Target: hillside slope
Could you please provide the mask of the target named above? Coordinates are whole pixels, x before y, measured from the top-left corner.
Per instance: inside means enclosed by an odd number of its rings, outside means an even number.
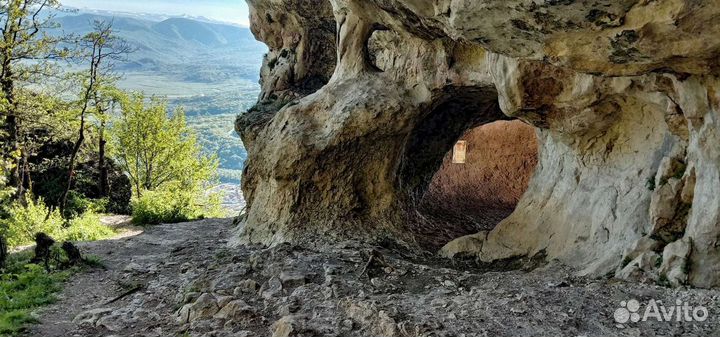
[[[266,51],[266,47],[256,40],[248,28],[226,24],[208,23],[185,18],[172,18],[158,22],[137,18],[84,13],[77,15],[60,16],[55,19],[60,25],[62,31],[82,36],[91,31],[93,22],[98,21],[112,22],[115,33],[130,44],[136,49],[122,65],[121,69],[136,71],[156,71],[175,72],[176,68],[186,66],[201,70],[205,67],[230,70],[233,75],[256,80],[262,54]]]

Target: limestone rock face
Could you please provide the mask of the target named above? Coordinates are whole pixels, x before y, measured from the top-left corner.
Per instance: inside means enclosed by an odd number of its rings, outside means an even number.
[[[688,256],[671,249],[675,262],[659,270],[673,274],[658,276],[702,287],[720,286],[720,87],[718,61],[720,51],[720,7],[715,2],[680,0],[639,1],[361,0],[249,0],[254,34],[271,47],[262,71],[263,91],[257,107],[238,118],[237,126],[249,153],[243,188],[249,207],[238,241],[273,245],[287,241],[352,238],[378,241],[388,237],[412,243],[412,223],[406,222],[416,200],[422,198],[452,145],[470,129],[498,120],[517,119],[533,127],[538,137],[538,165],[514,213],[491,231],[446,246],[443,255],[472,254],[484,261],[533,256],[559,260],[589,275],[603,275],[621,269],[624,260],[660,255],[665,247],[681,239]],[[639,240],[652,240],[653,245],[635,243]]]

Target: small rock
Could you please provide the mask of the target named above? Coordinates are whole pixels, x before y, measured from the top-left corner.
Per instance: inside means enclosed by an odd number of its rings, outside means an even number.
[[[271,328],[273,332],[272,337],[288,337],[295,335],[292,333],[299,331],[299,324],[298,319],[294,316],[284,316],[279,320],[274,323]]]
[[[690,239],[684,238],[669,244],[664,248],[663,255],[662,264],[659,269],[659,273],[665,277],[670,284],[677,287],[686,283],[688,279],[689,263],[688,259],[692,250],[692,246]]]
[[[651,251],[652,252],[646,252],[641,254],[616,273],[616,277],[622,279],[626,280],[643,281],[647,279],[655,279],[657,274],[657,262],[661,260],[661,256],[656,253]]]
[[[375,330],[378,336],[382,336],[391,337],[396,336],[396,328],[397,326],[395,320],[388,315],[385,311],[379,311],[378,316],[379,320]]]
[[[217,298],[217,304],[219,308],[222,308],[234,299],[232,296],[220,296],[218,297]]]
[[[210,294],[202,294],[194,303],[183,306],[178,312],[178,317],[177,321],[180,323],[191,323],[200,319],[204,319],[212,317],[221,309],[218,306],[216,298]]]
[[[454,282],[450,280],[446,280],[442,283],[443,285],[444,286],[450,288],[457,288],[457,284]]]
[[[261,296],[265,299],[269,299],[277,296],[282,293],[283,286],[280,279],[276,277],[273,277],[265,284],[263,286],[260,290]]]
[[[562,281],[553,282],[549,282],[547,285],[551,288],[563,288],[570,287],[571,285],[570,283],[564,280],[560,280]]]
[[[184,324],[189,322],[189,315],[190,309],[192,306],[192,304],[186,304],[182,307],[180,308],[176,314],[176,321],[180,324]]]
[[[239,265],[234,265],[228,268],[222,275],[211,282],[210,287],[213,292],[225,294],[232,292],[237,285],[237,280],[242,279],[244,275],[246,275],[248,271],[246,266],[237,264]]]
[[[233,295],[237,297],[241,296],[243,294],[251,294],[256,293],[259,287],[258,283],[254,280],[250,279],[248,279],[239,283],[237,287],[235,287],[233,291]]]
[[[197,292],[188,292],[183,298],[183,303],[191,303],[195,301],[200,297],[201,293]]]
[[[109,331],[116,332],[122,330],[123,328],[136,322],[136,320],[129,320],[125,319],[120,315],[112,315],[112,314],[101,318],[97,321],[96,326],[105,328]]]
[[[281,282],[283,287],[288,288],[292,288],[307,284],[307,278],[305,274],[286,272],[282,272],[278,277]]]
[[[254,314],[253,308],[246,303],[245,301],[241,300],[233,300],[221,308],[213,317],[219,319],[231,319],[235,320],[249,316]]]
[[[94,326],[99,319],[113,312],[113,308],[99,308],[97,309],[93,309],[85,311],[79,314],[73,319],[73,323],[80,325],[90,325]]]
[[[300,300],[296,297],[290,297],[287,303],[281,305],[277,313],[281,316],[287,316],[294,313],[298,312],[300,310],[301,306]]]

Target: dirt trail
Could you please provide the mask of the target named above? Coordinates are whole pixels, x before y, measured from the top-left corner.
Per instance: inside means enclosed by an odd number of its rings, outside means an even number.
[[[195,222],[151,227],[141,234],[114,240],[82,244],[85,253],[99,256],[108,268],[77,274],[63,291],[59,302],[38,313],[39,323],[27,335],[41,337],[95,336],[170,337],[287,337],[291,336],[382,337],[571,336],[720,336],[720,290],[668,289],[657,285],[575,277],[570,270],[555,264],[530,272],[483,269],[469,263],[462,266],[427,256],[419,259],[388,247],[370,247],[353,242],[342,242],[319,250],[282,244],[274,248],[246,247],[228,248],[227,241],[234,231],[229,220],[204,220]],[[710,312],[705,322],[645,322],[618,324],[613,317],[621,303],[632,299],[640,301],[642,314],[649,300],[658,300],[670,306],[679,300],[693,306],[705,306]]]
[[[83,243],[79,245],[85,255],[93,255],[100,258],[105,268],[75,275],[60,294],[59,302],[41,310],[39,316],[40,324],[33,326],[28,335],[42,337],[63,336],[72,336],[77,333],[78,325],[72,321],[78,314],[91,309],[106,309],[119,310],[127,304],[127,300],[130,296],[110,304],[108,302],[137,287],[143,287],[132,295],[143,296],[151,283],[163,282],[165,275],[181,276],[184,264],[202,264],[212,250],[224,248],[233,220],[204,220],[200,221],[151,227],[143,232],[136,230],[124,231],[125,235],[112,240]],[[155,293],[146,295],[158,301],[157,314],[168,317],[173,315],[173,298],[162,299],[154,297],[166,295],[156,287],[153,287]],[[163,288],[174,295],[177,289]],[[98,331],[96,336],[106,336],[104,332]],[[166,300],[172,305],[163,305]],[[172,282],[168,282],[167,286],[171,286]]]

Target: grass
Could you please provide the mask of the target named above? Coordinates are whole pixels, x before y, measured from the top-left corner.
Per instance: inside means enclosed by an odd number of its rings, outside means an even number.
[[[54,303],[57,299],[55,295],[62,289],[62,283],[71,275],[72,271],[46,272],[42,266],[28,264],[31,256],[28,251],[10,256],[6,270],[0,279],[0,336],[12,336],[23,332],[28,324],[37,323],[31,312],[42,306]]]
[[[14,336],[23,333],[29,324],[38,323],[33,315],[33,311],[57,301],[56,294],[62,290],[62,284],[74,273],[80,271],[79,267],[75,267],[65,270],[56,270],[46,271],[43,266],[31,264],[32,251],[26,250],[9,256],[6,267],[0,277],[0,336]],[[105,268],[102,261],[98,256],[88,255],[83,259],[83,267],[92,268]],[[54,253],[62,259],[66,259],[58,246],[53,246]]]

